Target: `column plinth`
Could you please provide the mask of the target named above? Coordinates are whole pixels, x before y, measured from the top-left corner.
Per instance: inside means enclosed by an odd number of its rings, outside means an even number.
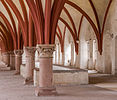
[[[39,57],[40,65],[39,63],[40,68],[39,73],[39,86],[35,91],[35,95],[38,96],[51,95],[55,95],[57,94],[56,89],[53,85],[53,71],[52,67],[53,53],[55,49],[55,45],[38,45],[38,48],[37,49],[39,53]]]
[[[22,58],[23,50],[16,50],[14,51],[15,55],[15,68],[16,70],[15,75],[19,75],[20,73],[20,66],[22,63]]]
[[[24,84],[28,84],[32,82],[33,82],[33,71],[35,67],[35,54],[36,48],[34,47],[26,47],[24,48],[26,55],[26,77],[24,83]]]

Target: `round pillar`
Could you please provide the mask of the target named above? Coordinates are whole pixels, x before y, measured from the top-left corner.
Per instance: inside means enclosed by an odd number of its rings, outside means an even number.
[[[0,47],[0,61],[2,61],[2,52]]]
[[[55,49],[55,45],[38,45],[38,49],[37,49],[40,55],[39,56],[39,60],[40,62],[39,67],[40,65],[39,76],[39,86],[36,90],[35,92],[36,96],[45,95],[56,95],[56,89],[53,85],[53,75],[52,64],[53,56],[53,52]]]
[[[15,75],[19,75],[20,73],[20,66],[22,63],[22,57],[23,51],[21,50],[16,50],[14,51],[15,55],[15,68],[16,70]]]
[[[93,40],[89,40],[89,56],[88,69],[93,70],[94,70],[93,59]]]
[[[33,82],[33,71],[35,67],[35,54],[36,48],[34,47],[25,47],[26,59],[26,75],[24,83],[27,84],[31,82]]]
[[[8,52],[4,52],[3,54],[2,52],[2,59],[5,64],[9,66],[10,64],[10,56]]]
[[[99,55],[101,54],[97,51],[97,58],[96,67],[95,68],[98,72],[103,73],[103,55]]]
[[[75,43],[71,42],[71,66],[74,66],[74,44]]]
[[[10,68],[11,70],[15,70],[15,55],[13,51],[11,51],[10,53],[9,51],[10,57]]]
[[[61,64],[64,65],[65,57],[65,55],[63,51],[62,54],[62,60]]]
[[[80,59],[81,53],[80,49],[81,51],[80,45],[80,41],[78,44],[78,54],[76,54],[75,63],[75,67],[79,69],[80,69]]]

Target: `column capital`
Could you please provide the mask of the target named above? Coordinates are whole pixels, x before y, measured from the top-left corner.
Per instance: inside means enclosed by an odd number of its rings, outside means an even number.
[[[10,53],[8,52],[3,52],[2,55],[8,55]]]
[[[25,47],[24,49],[26,54],[29,55],[34,55],[36,50],[36,47]]]
[[[14,50],[14,54],[17,55],[22,55],[23,54],[23,50]]]
[[[37,50],[39,53],[39,57],[42,58],[52,58],[53,57],[53,53],[55,50],[55,44],[40,44],[42,45],[37,45]]]
[[[10,55],[14,55],[14,51],[10,51],[8,52]]]

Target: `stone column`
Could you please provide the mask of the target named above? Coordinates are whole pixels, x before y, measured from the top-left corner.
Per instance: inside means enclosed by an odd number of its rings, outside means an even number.
[[[99,51],[97,51],[97,57],[96,64],[95,68],[98,72],[103,73],[103,57],[104,56],[100,55]]]
[[[112,51],[112,43],[111,45],[112,37],[110,35],[110,30],[108,34],[108,29],[107,32],[104,36],[103,47],[103,66],[104,70],[103,68],[103,73],[107,74],[111,74],[112,72],[112,61],[111,57]]]
[[[33,82],[33,71],[35,67],[35,54],[36,48],[34,47],[26,47],[24,48],[26,55],[26,67],[25,65],[26,69],[26,73],[25,71],[26,74],[24,84],[29,84],[27,83]]]
[[[115,60],[117,56],[117,51],[116,53],[117,45],[116,47],[117,43],[116,45],[117,41],[116,43],[115,39],[112,39],[111,45],[112,45],[111,55],[112,63],[112,75],[115,75],[117,71],[117,65],[116,67],[117,63],[117,62],[114,62],[117,60]]]
[[[3,54],[2,52],[2,61],[8,66],[10,66],[10,56],[8,52],[4,52]]]
[[[15,70],[15,56],[14,51],[9,52],[10,54],[10,68],[11,70]]]
[[[22,63],[22,58],[23,50],[16,50],[14,51],[15,55],[15,68],[16,70],[15,75],[19,75],[20,73],[20,66]]]
[[[2,52],[0,47],[0,61],[2,61]]]
[[[75,66],[76,68],[80,69],[80,53],[78,53],[78,56],[76,53],[76,57]]]
[[[60,64],[60,53],[61,51],[60,44],[58,44],[58,49],[57,47],[58,51],[58,64]]]
[[[57,64],[57,51],[55,51],[55,63],[53,64]]]
[[[79,44],[78,49],[78,56],[76,53],[75,65],[76,68],[80,69],[80,62],[81,50],[80,44],[81,45],[79,42],[78,46]]]
[[[55,49],[55,45],[38,45],[38,49],[37,49],[40,55],[39,56],[40,63],[39,67],[40,65],[39,76],[39,86],[36,90],[35,92],[36,96],[45,95],[56,95],[56,89],[53,85],[53,75],[52,64],[53,56],[53,52]]]
[[[75,43],[71,42],[71,66],[75,65],[74,64],[74,44]]]
[[[90,40],[89,43],[89,60],[88,69],[93,70],[94,70],[93,61],[93,40]]]
[[[61,64],[64,65],[65,59],[65,55],[63,51],[62,54],[62,60]]]
[[[88,54],[87,45],[87,41],[82,40],[81,42],[80,40],[80,68],[83,69],[87,69],[88,65],[87,67],[88,63],[87,65],[88,59]]]

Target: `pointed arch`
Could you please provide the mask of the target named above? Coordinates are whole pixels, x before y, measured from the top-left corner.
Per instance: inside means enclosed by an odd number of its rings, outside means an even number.
[[[7,27],[11,33],[14,43],[14,49],[18,49],[17,48],[16,35],[15,35],[13,30],[9,22],[2,12],[0,12],[0,15],[4,21]]]
[[[67,15],[71,23],[74,30],[74,32],[76,35],[77,37],[77,32],[75,24],[68,10],[64,7],[64,9],[63,9]]]
[[[14,4],[12,0],[6,0],[7,4],[10,6],[18,20],[20,26],[22,31],[23,36],[24,44],[26,47],[28,45],[27,40],[27,35],[26,37],[27,32],[25,28],[25,23],[18,9],[15,4]]]
[[[85,12],[85,11],[82,10],[79,6],[72,2],[68,0],[66,2],[66,3],[74,8],[80,12],[88,21],[91,25],[94,31],[97,38],[98,44],[98,49],[101,54],[102,49],[101,44],[101,38],[98,30],[96,26],[92,20]]]
[[[50,31],[51,35],[50,33],[51,40],[50,38],[51,41],[51,44],[54,44],[55,42],[55,34],[57,25],[60,15],[65,3],[67,0],[54,0],[53,7],[52,5],[51,19],[51,26],[50,24],[51,28]]]

